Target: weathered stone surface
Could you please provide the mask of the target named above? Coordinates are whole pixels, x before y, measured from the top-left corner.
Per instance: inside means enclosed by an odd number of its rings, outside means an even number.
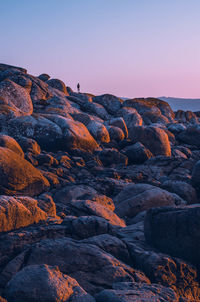
[[[146,112],[153,112],[154,114],[156,113],[158,117],[162,114],[163,115],[167,117],[170,121],[173,121],[175,115],[168,103],[164,101],[154,98],[137,98],[133,99],[129,99],[124,102],[123,106],[127,107],[131,107],[135,108],[138,112],[139,114],[143,114]]]
[[[116,259],[116,258],[105,252],[95,245],[83,243],[67,238],[61,238],[63,239],[49,240],[44,240],[37,244],[33,247],[27,260],[27,265],[40,264],[57,265],[62,273],[67,273],[70,277],[75,278],[83,289],[92,294],[101,290],[105,287],[111,287],[114,282],[125,281],[136,281],[149,282],[141,272],[135,270]]]
[[[64,82],[58,79],[51,79],[45,82],[52,87],[57,89],[64,93],[64,94],[68,95],[68,93],[65,85]]]
[[[178,196],[156,187],[148,184],[135,184],[129,185],[117,195],[114,200],[116,207],[115,211],[119,216],[123,218],[128,217],[135,217],[138,213],[153,207],[157,207],[171,205],[178,205],[186,203]]]
[[[27,115],[32,114],[33,110],[33,107],[31,99],[29,94],[26,90],[26,89],[11,81],[7,80],[6,80],[0,83],[0,99],[3,100],[4,104],[9,106],[18,111],[23,115]]]
[[[189,184],[185,182],[181,181],[173,181],[167,180],[169,181],[165,181],[162,185],[162,188],[170,192],[174,193],[178,195],[183,199],[187,201],[188,204],[195,204],[197,201],[197,195],[195,189]]]
[[[125,139],[125,136],[123,131],[121,131],[123,130],[119,128],[114,126],[108,126],[106,127],[109,133],[110,139],[111,141],[115,140],[113,141],[119,142]]]
[[[0,147],[2,147],[7,148],[11,150],[17,154],[21,157],[24,158],[24,153],[22,149],[15,139],[9,136],[2,134],[0,134]]]
[[[59,271],[58,267],[53,267],[46,265],[34,265],[23,268],[24,269],[17,273],[7,285],[5,295],[9,302],[13,301],[18,302],[26,301],[33,302],[37,302],[41,301],[48,302],[65,302],[69,301],[76,302],[80,301],[87,302],[94,302],[95,300],[92,296],[88,294],[81,288],[76,280],[68,276],[63,274]]]
[[[105,126],[101,123],[94,121],[90,121],[87,126],[87,128],[94,138],[99,142],[103,142],[108,143],[110,142],[110,138],[109,133]]]
[[[106,110],[111,114],[114,114],[120,109],[123,102],[121,99],[115,96],[108,94],[104,94],[99,96],[93,97],[93,102],[99,103],[99,104],[103,105]]]
[[[126,139],[128,136],[128,130],[125,122],[123,118],[121,117],[117,117],[119,118],[112,118],[109,122],[110,125],[113,126],[120,128],[123,132]]]
[[[17,194],[15,195],[24,194],[31,196],[37,195],[44,191],[48,189],[49,183],[45,177],[43,177],[41,173],[28,162],[14,152],[9,149],[0,147],[0,194],[5,194],[10,195]]]
[[[198,125],[194,125],[187,127],[187,129],[179,133],[177,137],[178,137],[178,139],[184,143],[191,145],[196,145],[194,146],[200,147],[200,126]]]
[[[42,210],[38,207],[38,205],[37,200],[27,197],[12,197],[1,195],[0,198],[0,232],[4,232],[16,229],[27,226],[31,224],[36,223],[40,221],[45,221],[47,218],[47,214]]]
[[[181,124],[182,122],[185,123],[198,124],[199,122],[197,116],[192,111],[188,111],[178,110],[175,115],[175,119],[179,121]]]
[[[194,301],[198,301],[200,298],[200,291],[198,281],[198,274],[196,268],[188,263],[182,260],[177,258],[171,257],[169,255],[160,253],[158,250],[152,249],[142,241],[141,243],[137,240],[138,241],[128,242],[128,246],[130,254],[133,260],[136,267],[144,272],[150,279],[152,283],[160,284],[166,287],[170,287],[176,292],[178,296],[190,302]]]
[[[49,80],[50,78],[51,77],[47,74],[43,74],[45,73],[42,74],[37,77],[41,80],[45,82]]]
[[[125,147],[123,150],[123,151],[126,155],[128,158],[130,164],[141,164],[145,162],[147,160],[153,156],[149,149],[146,148],[142,143],[138,142],[130,146]]]
[[[104,148],[103,150],[98,152],[98,155],[100,159],[105,166],[108,166],[114,164],[121,164],[126,166],[128,163],[128,157],[124,154],[120,153],[117,149],[111,148]]]
[[[148,211],[145,220],[145,237],[148,243],[156,247],[162,251],[171,255],[177,257],[181,258],[190,262],[197,266],[199,269],[199,265],[200,237],[200,206],[194,204],[194,206],[171,208],[171,207],[152,209]]]
[[[118,115],[123,117],[124,120],[126,124],[128,130],[135,126],[142,126],[143,122],[141,115],[137,112],[137,110],[131,107],[123,107],[118,111]]]
[[[126,225],[124,221],[118,217],[115,213],[105,206],[104,206],[99,203],[93,201],[87,200],[83,200],[85,201],[78,201],[71,203],[71,210],[75,215],[79,216],[83,216],[87,214],[92,215],[93,215],[104,218],[106,220],[112,225],[116,226],[125,227]]]
[[[139,126],[141,127],[133,127],[129,132],[129,136],[132,140],[141,142],[144,146],[150,150],[154,155],[160,155],[171,156],[171,149],[168,136],[165,131],[157,127],[151,127],[153,126],[145,127]]]
[[[175,292],[171,289],[164,287],[160,285],[152,284],[151,285],[145,284],[132,283],[128,282],[124,282],[122,283],[117,283],[113,285],[114,289],[109,290],[105,290],[101,292],[95,296],[97,302],[105,302],[103,301],[110,302],[152,302],[177,302],[179,301],[178,297]]]

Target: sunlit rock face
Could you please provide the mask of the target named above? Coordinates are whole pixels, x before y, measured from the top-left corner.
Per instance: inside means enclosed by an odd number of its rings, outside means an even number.
[[[168,103],[154,98],[125,99],[109,94],[97,96],[87,93],[76,93],[60,79],[51,79],[51,75],[44,73],[38,76],[31,75],[23,68],[0,64],[0,301],[9,302],[40,301],[101,302],[148,301],[189,302],[200,301],[199,266],[199,241],[200,168],[199,131],[200,113],[191,111],[174,113]]]
[[[168,136],[165,131],[157,127],[145,127],[139,126],[137,127],[133,127],[129,132],[129,137],[133,140],[138,141],[145,145],[154,155],[161,155],[170,156],[171,154],[171,149],[169,140]]]
[[[0,232],[4,232],[20,228],[20,227],[24,227],[34,223],[37,223],[41,221],[45,221],[47,218],[47,214],[41,209],[38,206],[37,200],[27,197],[12,197],[1,195],[0,198],[0,210],[1,208],[0,217]]]
[[[27,194],[28,196],[32,196],[37,195],[44,191],[48,189],[49,183],[45,177],[43,177],[42,173],[34,167],[28,162],[14,152],[9,149],[0,147],[0,193],[3,194],[13,195],[18,194],[16,195],[23,194]]]
[[[63,274],[59,271],[58,267],[53,267],[45,265],[33,265],[25,268],[20,272],[16,274],[13,278],[8,284],[6,290],[6,296],[9,302],[15,300],[16,302],[25,301],[30,301],[35,302],[41,300],[45,302],[52,301],[62,302],[63,301],[78,301],[95,302],[94,298],[88,294],[81,288],[76,280],[68,276]]]

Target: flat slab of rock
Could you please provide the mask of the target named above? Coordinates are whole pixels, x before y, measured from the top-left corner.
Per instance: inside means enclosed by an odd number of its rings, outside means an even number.
[[[152,209],[148,211],[145,220],[145,237],[148,243],[159,249],[163,252],[167,253],[173,256],[181,258],[190,262],[200,268],[200,261],[199,263],[200,255],[200,205],[192,205],[194,206],[181,207],[177,207],[173,208],[171,207]]]

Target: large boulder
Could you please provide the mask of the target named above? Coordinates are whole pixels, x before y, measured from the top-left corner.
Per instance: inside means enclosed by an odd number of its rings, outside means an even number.
[[[65,85],[64,82],[58,79],[51,79],[45,82],[50,86],[59,90],[65,94],[68,95],[68,93]]]
[[[114,200],[116,208],[115,211],[117,215],[123,218],[128,217],[130,218],[135,216],[139,213],[150,208],[170,205],[173,206],[187,203],[178,196],[176,194],[170,193],[157,187],[147,184],[132,184],[126,186],[115,198]]]
[[[33,107],[30,95],[29,94],[26,89],[19,85],[9,80],[5,80],[0,83],[0,98],[3,102],[4,104],[9,106],[16,110],[22,115],[28,115],[32,114],[33,110]]]
[[[92,215],[103,218],[111,224],[111,225],[116,226],[124,227],[126,226],[125,222],[121,219],[111,210],[108,207],[101,204],[100,203],[89,200],[82,200],[84,201],[80,201],[72,202],[70,206],[69,204],[70,209],[71,207],[70,212],[77,216]]]
[[[58,147],[62,138],[62,131],[60,127],[54,123],[47,119],[41,116],[37,116],[33,115],[35,116],[28,116],[20,117],[10,120],[7,126],[7,130],[9,135],[13,136],[17,139],[21,137],[21,136],[36,140],[37,142],[43,149],[48,150],[53,150],[58,149]]]
[[[99,142],[103,142],[108,143],[110,142],[110,138],[109,133],[105,126],[101,123],[93,120],[88,123],[87,128],[94,138]]]
[[[193,205],[195,206],[181,207],[168,207],[153,209],[149,210],[145,218],[145,237],[148,243],[152,245],[160,250],[165,253],[167,253],[172,256],[178,257],[190,262],[200,268],[199,258],[200,258],[200,205]]]
[[[15,139],[9,136],[2,134],[0,134],[0,147],[2,147],[7,148],[11,150],[23,158],[24,158],[24,153],[22,149]]]
[[[0,194],[15,195],[23,194],[31,196],[37,195],[44,191],[48,189],[49,183],[45,177],[35,168],[27,161],[9,149],[0,147]]]
[[[132,127],[129,132],[129,136],[132,140],[141,142],[142,144],[152,152],[152,154],[157,155],[171,156],[171,149],[169,140],[168,136],[165,131],[157,127],[150,126],[148,127],[139,126],[137,127]]]
[[[115,96],[108,94],[104,94],[99,96],[93,97],[93,102],[99,103],[99,104],[103,105],[105,109],[106,109],[108,113],[112,114],[116,114],[116,113],[121,107],[123,103],[123,100]]]
[[[153,98],[137,98],[133,99],[129,99],[124,102],[123,106],[127,107],[131,107],[136,109],[137,110],[139,114],[143,115],[144,113],[149,112],[154,113],[154,118],[156,114],[159,119],[161,115],[162,115],[168,118],[170,120],[168,121],[173,121],[175,115],[168,103],[159,99]]]
[[[61,273],[58,267],[53,267],[46,265],[31,265],[23,269],[14,276],[7,285],[5,295],[8,301],[9,302],[13,301],[18,302],[26,301],[33,302],[37,302],[41,301],[46,302],[65,302],[69,301],[74,302],[95,302],[95,300],[92,296],[88,294],[81,288],[76,280],[68,276]]]
[[[79,149],[91,152],[99,146],[88,130],[85,125],[77,121],[57,115],[49,115],[49,119],[61,128],[63,136],[61,144],[61,148],[65,150],[70,149]]]
[[[142,143],[138,142],[134,144],[126,147],[123,150],[123,151],[128,158],[128,160],[130,164],[140,164],[144,163],[144,162],[152,157],[152,154],[149,149],[146,148]]]
[[[191,111],[187,111],[179,110],[175,113],[175,119],[179,121],[177,122],[183,123],[181,122],[185,123],[198,124],[199,122],[198,118],[195,114],[195,113]]]
[[[191,145],[193,145],[197,147],[200,147],[200,125],[192,125],[188,127],[187,128],[187,129],[183,131],[178,134],[177,138],[184,143]]]
[[[118,111],[117,115],[123,117],[124,120],[129,131],[133,126],[142,126],[143,122],[141,115],[137,112],[137,110],[131,107],[123,107]]]
[[[126,139],[128,136],[128,130],[125,122],[123,118],[121,117],[117,117],[119,118],[113,118],[109,121],[109,125],[114,126],[120,128],[123,132]]]
[[[41,209],[38,206],[37,200],[27,197],[15,197],[1,195],[0,198],[0,232],[4,232],[17,229],[23,227],[25,227],[29,225],[34,223],[38,223],[40,221],[45,221],[47,218],[47,214]]]
[[[113,126],[108,126],[106,127],[109,133],[110,139],[112,141],[120,142],[121,141],[125,139],[125,137],[124,133],[121,128],[120,128]]]
[[[182,198],[187,201],[188,204],[193,204],[197,202],[197,197],[196,190],[188,183],[182,181],[178,181],[166,180],[166,181],[162,183],[162,188],[170,192],[174,193],[178,195]]]
[[[47,239],[35,244],[29,251],[29,255],[26,261],[26,265],[40,264],[57,265],[62,273],[67,274],[71,277],[76,279],[83,289],[92,294],[101,291],[105,287],[110,289],[113,283],[121,281],[132,281],[149,282],[148,278],[146,278],[144,274],[130,267],[117,259],[110,254],[105,252],[95,245],[73,240],[69,238],[60,238],[62,239],[51,240]]]

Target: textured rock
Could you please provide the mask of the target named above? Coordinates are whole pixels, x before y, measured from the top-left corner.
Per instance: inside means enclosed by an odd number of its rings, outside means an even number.
[[[118,115],[123,117],[124,120],[128,129],[128,130],[135,126],[142,126],[143,122],[142,118],[138,112],[137,111],[137,110],[131,107],[124,107],[118,111]]]
[[[144,146],[150,150],[154,155],[160,155],[171,156],[171,149],[169,141],[168,136],[165,131],[157,127],[144,127],[140,126],[142,127],[133,127],[129,132],[129,136],[132,140],[141,142]]]
[[[105,206],[102,205],[96,202],[90,201],[91,200],[86,200],[84,201],[79,201],[72,203],[71,204],[71,209],[74,213],[74,214],[78,216],[82,216],[86,214],[93,215],[104,218],[106,220],[112,225],[116,226],[125,227],[126,225],[124,221],[118,217],[115,213]]]
[[[110,142],[110,138],[109,133],[105,126],[101,123],[94,121],[90,121],[87,126],[87,128],[94,138],[99,142],[103,142],[108,143]]]
[[[157,114],[157,115],[159,118],[161,114],[168,118],[172,122],[174,118],[174,114],[171,108],[168,103],[158,99],[154,98],[136,98],[134,99],[129,99],[124,102],[123,106],[127,107],[131,107],[135,108],[138,112],[139,114],[143,114],[146,112],[151,112],[155,114]]]
[[[123,132],[126,139],[128,136],[128,130],[125,122],[123,118],[121,117],[117,118],[112,118],[109,122],[110,125],[113,126],[120,128]]]
[[[179,140],[185,143],[190,145],[194,145],[198,147],[200,147],[200,126],[198,125],[192,125],[194,126],[190,126],[185,130],[179,133],[179,135],[177,136]]]
[[[3,100],[4,104],[9,106],[17,110],[23,115],[27,115],[32,114],[33,110],[33,107],[31,99],[29,94],[26,90],[26,89],[11,81],[7,80],[6,80],[0,83],[0,99]]]
[[[114,289],[110,290],[105,290],[99,293],[99,294],[95,296],[97,302],[105,302],[103,301],[110,302],[154,302],[177,302],[179,301],[178,297],[174,291],[172,289],[166,288],[160,285],[152,284],[151,285],[145,284],[132,283],[124,282],[125,283],[120,283],[114,284]]]
[[[177,205],[186,203],[180,197],[175,194],[170,193],[166,191],[151,185],[145,184],[135,184],[129,185],[116,196],[114,200],[115,202],[116,208],[115,210],[118,215],[123,218],[128,217],[135,217],[138,213],[153,207],[157,207],[171,205]]]
[[[197,202],[197,195],[195,189],[189,184],[185,182],[181,181],[172,181],[168,180],[170,181],[166,181],[162,184],[162,188],[170,192],[174,193],[178,195],[182,198],[187,201],[188,204],[193,204]]]
[[[17,154],[21,157],[24,158],[24,153],[22,149],[15,139],[11,137],[6,135],[0,134],[0,147],[2,147],[7,148],[11,150]]]
[[[12,197],[1,195],[0,198],[0,232],[3,232],[12,230],[27,226],[34,223],[38,223],[40,221],[45,221],[47,218],[47,214],[38,207],[37,200],[27,197]]]
[[[8,301],[23,302],[21,301],[37,302],[41,301],[46,302],[68,302],[66,301],[76,302],[80,301],[87,302],[93,302],[96,300],[88,294],[81,288],[76,280],[68,276],[63,274],[59,271],[58,267],[53,267],[46,265],[33,265],[31,266],[25,267],[22,271],[18,272],[7,285],[5,294]]]
[[[99,104],[103,105],[106,110],[111,114],[114,114],[120,109],[123,102],[121,99],[115,96],[108,94],[104,94],[99,96],[93,97],[93,102],[99,103]]]
[[[125,147],[123,150],[123,151],[126,155],[128,157],[129,163],[130,164],[141,164],[153,156],[149,149],[145,148],[145,147],[142,143],[138,142],[130,146]]]
[[[68,95],[68,93],[65,85],[64,82],[58,79],[51,79],[45,82],[52,87],[57,89],[64,93],[64,94]]]
[[[17,194],[17,195],[21,194],[25,194],[31,196],[37,195],[44,191],[48,189],[49,183],[45,177],[43,177],[41,173],[28,162],[14,152],[9,149],[0,147],[0,194],[5,194],[10,195]]]
[[[145,220],[145,237],[148,243],[156,247],[162,251],[171,255],[177,257],[181,258],[190,262],[197,266],[199,269],[200,233],[200,206],[196,205],[188,207],[180,207],[174,208],[168,207],[164,208],[152,209],[148,211]]]
[[[67,273],[70,277],[75,278],[83,289],[92,294],[101,290],[105,287],[111,287],[114,282],[125,281],[138,281],[149,282],[147,278],[140,272],[135,270],[116,259],[116,258],[105,252],[95,245],[83,243],[67,238],[61,238],[63,239],[49,240],[44,240],[37,244],[32,249],[26,263],[28,265],[45,263],[49,265],[57,265],[62,273]]]
[[[124,140],[125,136],[123,131],[119,128],[114,126],[108,126],[106,127],[109,133],[110,139],[111,141],[115,140],[113,141],[119,142],[123,140]]]
[[[108,166],[114,164],[121,164],[126,166],[128,163],[128,157],[125,155],[121,153],[116,149],[112,148],[104,148],[103,150],[98,152],[98,155],[100,159],[105,166]]]

